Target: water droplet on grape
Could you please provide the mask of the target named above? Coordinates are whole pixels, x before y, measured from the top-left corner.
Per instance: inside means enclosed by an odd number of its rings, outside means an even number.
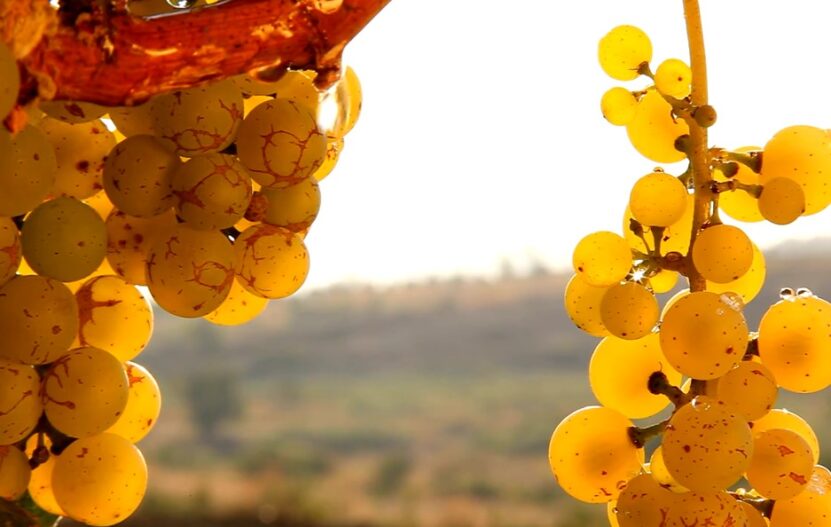
[[[169,5],[175,8],[181,9],[185,9],[193,7],[197,2],[197,0],[165,0]]]

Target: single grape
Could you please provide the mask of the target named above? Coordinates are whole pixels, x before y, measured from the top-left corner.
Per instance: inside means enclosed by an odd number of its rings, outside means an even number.
[[[785,225],[793,222],[805,212],[805,195],[801,186],[790,178],[784,177],[777,177],[769,180],[765,185],[759,198],[758,205],[760,212],[764,218],[774,224]]]
[[[755,434],[753,455],[747,471],[747,479],[759,494],[768,498],[777,500],[793,498],[803,491],[809,480],[814,467],[813,453],[809,445],[798,433],[789,430],[775,429]]]
[[[564,298],[565,309],[572,322],[580,329],[595,337],[603,337],[610,334],[603,324],[600,312],[600,304],[608,288],[592,286],[585,281],[580,275],[576,274],[569,281],[566,287]]]
[[[647,336],[652,330],[659,319],[659,306],[654,294],[641,284],[634,282],[625,282],[610,286],[601,300],[600,309],[601,320],[604,326],[611,334],[619,338],[632,340]]]
[[[673,116],[671,107],[657,91],[651,90],[640,100],[635,118],[627,126],[628,137],[634,148],[643,156],[653,161],[661,163],[671,163],[680,161],[685,158],[685,154],[675,148],[676,141],[679,137],[689,133],[689,127],[684,120]]]
[[[102,117],[106,112],[106,108],[92,103],[77,101],[42,101],[39,108],[48,116],[70,124],[74,124],[85,123]]]
[[[170,150],[156,138],[148,135],[137,135],[125,139],[114,148],[105,163],[103,179],[105,191],[113,204],[120,210],[130,215],[140,217],[149,217],[161,214],[173,206],[175,198],[173,194],[172,183],[173,175],[181,164],[179,157]]]
[[[302,239],[298,235],[280,227],[264,224],[253,226],[247,229],[234,241],[234,267],[241,285],[250,292],[269,299],[283,298],[292,294],[299,289],[308,274],[309,264],[308,252]]]
[[[37,126],[28,125],[12,138],[4,129],[0,131],[0,186],[3,190],[0,194],[0,216],[12,217],[29,212],[45,199],[54,186],[57,163],[54,149],[47,137]]]
[[[778,394],[778,387],[775,378],[770,370],[763,364],[751,361],[743,361],[717,380],[717,396],[719,400],[728,404],[737,412],[749,421],[761,418],[773,408]]]
[[[141,218],[128,215],[117,209],[111,212],[107,218],[105,224],[107,232],[107,258],[115,273],[134,285],[147,285],[146,263],[149,250],[164,233],[168,232],[175,226],[177,221],[174,210],[170,209],[158,215],[146,218]]]
[[[782,429],[792,431],[800,435],[806,442],[809,446],[812,452],[814,464],[818,463],[819,459],[820,449],[818,438],[812,428],[806,421],[796,414],[784,409],[773,409],[764,416],[752,423],[752,429],[754,437],[768,430]]]
[[[203,317],[210,322],[219,325],[223,325],[232,326],[244,324],[256,318],[267,307],[268,299],[254,294],[245,289],[238,280],[234,280],[227,298],[223,302],[218,308]]]
[[[618,126],[624,126],[630,123],[634,118],[637,111],[638,102],[633,93],[625,88],[621,87],[613,87],[606,91],[601,98],[601,111],[604,118],[612,124]]]
[[[815,466],[805,489],[795,497],[788,499],[777,500],[770,517],[770,527],[823,527],[828,525],[828,520],[831,516],[831,474],[826,467]]]
[[[692,195],[688,194],[684,211],[680,219],[666,228],[662,229],[660,241],[660,252],[663,256],[670,252],[678,252],[684,255],[688,250],[691,236],[694,207],[693,206],[694,199]],[[624,237],[629,245],[634,249],[646,253],[655,247],[653,236],[648,226],[642,226],[647,244],[631,230],[631,224],[634,217],[631,210],[627,205],[623,220],[623,227]]]
[[[649,226],[666,227],[677,223],[682,217],[687,207],[688,192],[685,186],[679,179],[664,172],[654,172],[639,179],[632,188],[629,201],[629,208],[633,217],[645,227]]]
[[[664,61],[659,65],[654,75],[655,87],[663,95],[677,99],[683,99],[689,95],[691,90],[692,73],[689,66],[682,60],[672,58]]]
[[[294,102],[305,106],[313,115],[317,116],[321,98],[321,94],[314,84],[317,73],[311,70],[287,70],[275,83],[275,97],[281,100]],[[335,86],[336,91],[339,84]]]
[[[652,60],[652,46],[649,37],[639,28],[628,25],[622,25],[614,28],[601,38],[598,48],[598,56],[601,67],[606,74],[617,80],[632,80],[638,77],[640,66]]]
[[[318,181],[311,177],[290,186],[281,188],[262,189],[261,193],[268,201],[268,205],[263,222],[288,229],[293,232],[298,232],[308,229],[316,218],[320,208],[321,196]]]
[[[725,283],[739,279],[749,270],[753,259],[753,248],[752,243],[745,233],[737,227],[721,224],[717,224],[703,229],[699,233],[692,250],[692,260],[695,267],[705,279],[719,283]]]
[[[679,275],[677,272],[664,269],[661,269],[658,273],[648,278],[648,282],[649,286],[655,294],[667,293],[674,289],[678,281]]]
[[[764,255],[755,243],[751,242],[753,253],[751,264],[749,269],[740,278],[724,283],[719,283],[707,281],[707,290],[716,293],[733,293],[738,295],[746,305],[757,296],[763,287],[766,274],[766,265]]]
[[[55,183],[51,193],[56,196],[68,196],[80,199],[85,199],[99,192],[103,187],[102,179],[104,163],[109,153],[116,144],[115,136],[98,120],[77,124],[68,124],[57,119],[45,118],[40,122],[39,126],[49,139],[55,150],[57,165]]]
[[[747,519],[740,502],[724,491],[718,492],[691,492],[678,494],[671,508],[664,524],[665,527],[702,527],[706,526],[731,527],[745,527]]]
[[[677,499],[676,495],[663,487],[649,474],[639,474],[629,481],[618,497],[616,507],[616,519],[620,527],[632,527],[659,526],[667,516],[670,509]]]
[[[27,488],[31,477],[31,471],[28,460],[24,452],[15,446],[4,446],[0,445],[0,499],[13,501],[18,499],[23,495]]]
[[[126,362],[125,366],[129,383],[129,392],[126,406],[116,422],[106,431],[125,438],[132,443],[137,443],[147,435],[157,421],[161,408],[161,394],[157,382],[147,369],[133,362]]]
[[[614,233],[607,231],[600,231],[589,234],[580,240],[574,250],[572,261],[574,271],[584,280],[591,285],[603,287],[615,284],[624,279],[631,269],[632,261],[631,249],[625,239]]]
[[[172,190],[175,197],[175,209],[178,216],[190,227],[201,230],[216,230],[231,227],[242,218],[248,207],[252,196],[251,179],[247,171],[233,156],[215,153],[192,158],[177,169],[172,178]]]
[[[24,365],[5,359],[0,359],[0,406],[0,445],[10,445],[25,439],[35,428],[43,410],[39,394],[40,386],[40,378],[35,370],[30,366]]]

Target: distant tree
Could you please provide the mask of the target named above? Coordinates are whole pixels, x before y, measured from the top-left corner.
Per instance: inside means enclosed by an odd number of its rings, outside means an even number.
[[[216,430],[222,422],[238,418],[242,412],[242,403],[238,388],[238,381],[233,374],[225,371],[215,370],[195,373],[188,378],[185,390],[185,394],[190,410],[192,419],[200,434],[208,441],[214,441],[217,437]]]

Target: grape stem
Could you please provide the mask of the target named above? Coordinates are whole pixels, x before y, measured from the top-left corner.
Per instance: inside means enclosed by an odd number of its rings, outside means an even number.
[[[661,371],[656,371],[650,375],[647,385],[649,392],[656,395],[665,395],[676,408],[680,407],[688,403],[693,398],[685,393],[678,387],[671,384],[668,379],[665,373]]]
[[[743,494],[732,492],[728,493],[737,500],[747,503],[755,508],[765,517],[770,518],[775,502],[774,500],[763,498],[750,496]]]
[[[628,429],[628,434],[631,441],[636,448],[643,448],[650,439],[662,434],[669,422],[669,419],[644,428],[633,426]]]

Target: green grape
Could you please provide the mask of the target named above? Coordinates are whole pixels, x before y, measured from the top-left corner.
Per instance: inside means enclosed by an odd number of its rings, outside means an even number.
[[[802,186],[805,198],[805,215],[814,214],[824,209],[831,201],[831,187],[828,183],[828,174],[831,174],[831,137],[822,129],[809,126],[791,126],[780,131],[765,145],[763,153],[763,163],[758,182],[764,186],[773,179],[779,177],[788,177]]]
[[[813,453],[807,442],[797,432],[781,429],[774,429],[755,434],[753,455],[747,471],[747,479],[759,494],[768,498],[777,500],[793,498],[803,491],[809,480],[814,467]]]
[[[589,379],[593,393],[601,405],[616,410],[627,417],[633,419],[645,418],[657,414],[669,404],[669,400],[663,395],[654,395],[648,391],[648,382],[651,375],[656,372],[663,372],[667,377],[670,384],[678,386],[681,382],[681,374],[671,368],[661,352],[658,334],[651,334],[637,340],[625,340],[614,337],[606,337],[596,347],[589,364]]]
[[[51,193],[60,196],[68,196],[80,199],[85,199],[97,193],[103,188],[102,177],[105,159],[116,144],[115,136],[98,120],[73,125],[51,118],[41,120],[39,126],[49,139],[55,150],[57,165],[55,183]]]
[[[190,318],[204,316],[217,308],[228,295],[234,276],[234,253],[228,239],[218,231],[198,231],[183,225],[177,225],[159,237],[148,253],[147,266],[147,284],[156,302],[164,309],[177,316]],[[255,265],[265,265],[268,263],[258,261]]]
[[[769,524],[761,512],[748,502],[741,501],[740,504],[747,518],[747,523],[745,527],[768,527]]]
[[[654,75],[655,88],[663,95],[677,99],[683,99],[689,95],[691,90],[692,73],[689,66],[682,60],[672,58],[664,61],[659,65]]]
[[[21,249],[18,229],[13,220],[9,218],[0,217],[0,285],[5,283],[14,276],[18,269],[21,261]]]
[[[20,77],[16,59],[11,50],[7,47],[5,43],[0,42],[0,79],[4,79],[0,86],[0,122],[11,112],[17,102],[20,88]]]
[[[31,476],[31,471],[28,460],[24,452],[14,446],[0,446],[0,499],[13,501],[21,497],[27,489]]]
[[[163,233],[167,232],[176,225],[176,216],[174,210],[170,209],[158,215],[146,218],[141,218],[128,215],[117,209],[111,212],[107,218],[105,224],[107,232],[107,259],[114,271],[128,282],[135,285],[147,285],[146,268],[146,263],[149,250]]]
[[[234,280],[229,293],[227,297],[219,307],[203,317],[210,322],[219,325],[233,326],[247,323],[257,317],[267,307],[268,299],[254,294],[245,289],[238,280]]]
[[[682,217],[687,207],[688,191],[682,182],[677,178],[663,172],[654,172],[639,179],[632,188],[629,201],[629,209],[636,220],[644,226],[666,227],[677,223]]]
[[[650,472],[655,481],[659,483],[664,488],[677,493],[689,492],[689,490],[676,481],[674,477],[669,472],[664,461],[663,454],[663,450],[662,446],[658,446],[653,452],[649,464]]]
[[[34,502],[43,510],[59,516],[65,516],[66,514],[60,507],[55,499],[52,487],[52,475],[57,456],[51,455],[47,459],[45,463],[42,463],[32,471],[30,480],[28,486],[28,492]],[[42,438],[45,448],[50,449],[52,444],[48,436],[41,434],[34,434],[26,441],[26,453],[30,458],[38,444],[38,439]]]
[[[616,519],[620,527],[632,527],[659,526],[667,516],[670,509],[677,499],[676,495],[664,488],[649,474],[640,474],[630,480],[617,498],[616,509]]]
[[[79,343],[83,346],[91,346],[109,352],[121,362],[130,360],[137,356],[148,344],[153,328],[153,314],[151,306],[139,290],[118,276],[97,276],[84,283],[76,293],[79,315]]]
[[[715,492],[730,486],[737,481],[748,468],[753,451],[753,436],[746,420],[727,405],[706,396],[700,396],[677,410],[671,418],[663,437],[662,445],[664,462],[669,472],[678,483],[694,492]]]
[[[285,187],[299,182],[311,176],[323,162],[326,156],[326,137],[319,129],[314,115],[304,106],[291,101],[276,99],[259,105],[247,116],[240,127],[237,142],[238,158],[249,171],[252,178],[264,187]]]
[[[720,209],[730,217],[743,222],[758,222],[764,219],[759,210],[758,201],[754,196],[743,190],[736,190],[720,193],[718,203]],[[759,184],[759,175],[744,164],[737,163],[738,169],[737,173],[730,178],[726,177],[721,166],[717,166],[713,172],[714,181],[724,182],[732,179],[741,184],[750,186]],[[762,149],[753,145],[736,149],[738,153],[758,152]]]
[[[664,255],[670,252],[678,252],[684,255],[688,250],[691,236],[694,206],[693,208],[694,197],[688,194],[684,211],[680,219],[676,222],[662,230],[660,253]],[[654,248],[653,236],[648,228],[644,226],[644,235],[649,245],[645,245],[643,240],[630,229],[631,222],[634,218],[631,209],[627,206],[623,221],[624,238],[632,248],[645,253]]]
[[[601,111],[604,118],[613,125],[620,126],[624,126],[630,123],[634,118],[637,111],[638,102],[633,93],[625,88],[621,87],[612,87],[604,93],[601,99]]]
[[[90,275],[102,262],[106,255],[106,229],[100,216],[89,206],[73,198],[67,197],[59,197],[40,205],[27,216],[21,234],[21,246],[27,262],[38,274],[66,282],[78,280]]]
[[[627,126],[627,132],[629,139],[633,146],[640,154],[649,159],[661,163],[671,163],[681,161],[686,155],[675,148],[675,143],[678,137],[689,133],[689,127],[683,119],[673,117],[672,108],[657,91],[651,90],[639,102],[638,109],[634,119]]]
[[[321,196],[318,181],[311,177],[288,187],[264,189],[260,192],[268,199],[268,205],[263,222],[285,228],[293,232],[298,232],[308,229],[316,218],[320,208]]]
[[[720,224],[707,227],[700,231],[692,250],[692,260],[695,267],[705,279],[719,283],[724,283],[737,280],[749,270],[753,259],[753,249],[752,242],[742,230],[734,226]]]
[[[831,327],[831,304],[824,300],[814,296],[808,297],[789,297],[781,300],[769,308],[760,321],[758,343],[759,353],[763,363],[770,368],[780,386],[790,391],[806,393],[819,391],[831,385],[831,355],[827,352],[831,346],[831,333],[822,329]]]
[[[793,222],[805,212],[805,194],[801,186],[793,180],[786,177],[777,177],[771,179],[766,183],[758,200],[759,211],[766,220],[779,225],[785,225]]]
[[[109,108],[109,116],[118,131],[125,137],[131,137],[135,135],[154,135],[155,131],[153,120],[153,98],[151,100],[141,105],[126,107],[117,107]]]
[[[127,440],[115,434],[106,433],[76,440],[56,459],[52,480],[55,499],[70,518],[94,526],[110,526],[122,521],[136,510],[144,495],[147,484],[147,468],[141,452]]]
[[[306,278],[309,268],[309,258],[307,249],[301,237],[283,228],[263,224],[253,226],[245,230],[236,240],[234,246],[234,267],[241,285],[250,292],[268,299],[276,299],[289,296],[298,290]]]
[[[137,135],[128,138],[116,145],[106,160],[103,177],[104,188],[111,202],[120,210],[132,216],[148,217],[160,214],[173,206],[175,198],[172,191],[172,176],[181,164],[179,157],[162,144],[157,138],[146,135]]]
[[[798,495],[789,499],[777,500],[770,517],[770,527],[824,527],[828,525],[828,519],[831,515],[831,474],[826,467],[815,466],[805,489]]]
[[[127,402],[123,412],[115,423],[106,431],[120,436],[128,440],[132,443],[137,443],[147,435],[157,421],[161,408],[161,395],[159,387],[153,376],[144,367],[132,362],[126,362],[125,366],[129,383],[129,392]]]
[[[600,313],[600,304],[608,288],[592,286],[585,281],[580,275],[576,274],[569,281],[566,287],[564,298],[564,303],[567,314],[577,327],[593,336],[602,337],[610,334],[603,324]]]
[[[737,294],[742,300],[744,304],[747,304],[757,296],[763,287],[766,274],[766,267],[764,255],[755,243],[751,242],[753,253],[750,268],[740,278],[724,283],[716,283],[711,281],[707,281],[707,290],[718,294],[731,292]]]
[[[248,207],[252,196],[251,179],[245,168],[232,156],[215,153],[192,158],[185,163],[174,173],[172,181],[173,193],[176,199],[175,208],[177,215],[190,227],[201,230],[216,230],[231,227],[242,218]]]
[[[243,116],[243,101],[241,92],[231,80],[225,80],[194,88],[166,93],[155,98],[150,110],[154,120],[155,134],[166,146],[180,156],[190,157],[222,151],[234,141]]]
[[[334,136],[327,134],[326,151],[326,156],[318,169],[314,172],[312,177],[319,182],[328,176],[337,164],[339,157],[344,145],[344,139],[341,137]]]
[[[819,463],[820,447],[818,439],[815,433],[811,427],[806,421],[796,414],[784,409],[773,409],[764,416],[752,423],[752,430],[755,436],[769,430],[782,429],[792,431],[800,435],[806,442],[812,451],[814,464]]]
[[[648,283],[653,292],[657,294],[667,293],[674,289],[678,281],[679,275],[677,272],[664,269],[661,269],[658,273],[648,278]]]
[[[746,527],[747,518],[740,502],[725,491],[719,492],[690,492],[677,495],[664,524],[665,527],[702,527],[706,526],[729,527]]]
[[[614,233],[607,231],[600,231],[589,234],[580,240],[574,250],[572,261],[574,271],[584,280],[591,285],[603,287],[615,284],[624,279],[631,269],[632,261],[631,249],[625,239]]]
[[[614,28],[600,40],[598,48],[598,56],[601,67],[606,74],[617,80],[632,80],[638,77],[641,64],[650,62],[652,58],[652,47],[649,37],[639,28],[628,25],[622,25]]]
[[[0,346],[0,357],[27,364],[37,365],[51,363],[66,352],[78,332],[78,311],[74,296],[70,290],[60,282],[42,276],[18,276],[13,278],[0,288],[0,333],[4,339],[3,346]]]
[[[30,366],[24,365],[5,359],[0,359],[0,406],[0,445],[8,445],[16,443],[26,438],[35,428],[43,410],[39,395],[40,385],[40,379],[36,371]]]
[[[42,202],[54,186],[57,163],[54,149],[45,134],[37,127],[29,125],[11,139],[5,130],[0,130],[0,186],[3,190],[0,194],[0,216],[12,217],[26,213]]]
[[[337,107],[337,113],[334,125],[332,129],[332,134],[338,137],[343,137],[351,131],[358,119],[362,106],[362,89],[357,75],[351,67],[347,66],[343,72],[341,77],[335,87],[334,99]]]
[[[48,116],[61,121],[71,124],[76,124],[88,122],[102,117],[106,112],[106,108],[92,103],[77,101],[44,101],[40,103],[40,109]]]
[[[604,326],[612,335],[624,339],[634,340],[648,335],[658,321],[659,315],[659,306],[654,294],[641,284],[634,282],[625,282],[610,286],[601,300],[600,309],[601,320]]]
[[[693,292],[680,297],[666,310],[661,324],[660,337],[662,350],[672,366],[684,375],[703,380],[714,379],[721,376],[734,367],[742,358],[746,350],[748,338],[748,329],[743,315],[726,302],[724,297],[710,292]]]
[[[553,474],[564,491],[579,500],[591,503],[604,503],[615,499],[630,480],[640,473],[643,460],[643,450],[635,447],[629,437],[629,430],[632,425],[631,421],[615,410],[601,407],[587,407],[571,413],[554,430],[549,445],[549,461]]]
[[[751,361],[743,361],[717,380],[717,396],[719,400],[729,405],[748,421],[759,419],[769,412],[775,403],[778,393],[778,387],[775,378],[770,370],[763,364]]]
[[[42,391],[45,413],[51,424],[61,432],[72,437],[88,437],[105,431],[116,422],[126,406],[129,386],[125,368],[117,358],[105,351],[90,347],[82,347],[74,350],[57,360],[44,375]]]

